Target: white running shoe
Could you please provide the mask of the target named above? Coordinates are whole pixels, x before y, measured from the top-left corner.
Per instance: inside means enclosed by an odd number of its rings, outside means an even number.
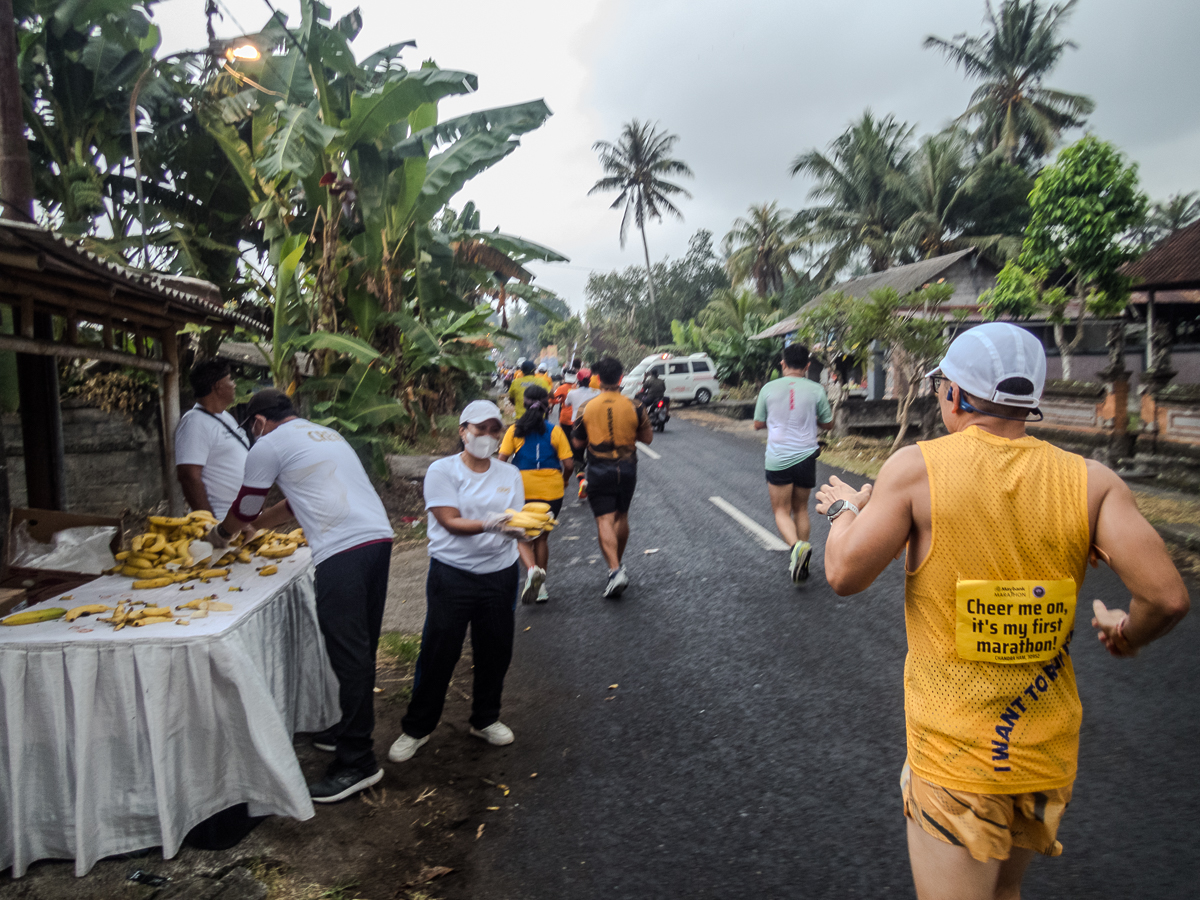
[[[807,541],[798,541],[792,548],[789,567],[789,573],[793,584],[798,584],[809,579],[809,568],[812,552],[811,544]]]
[[[546,573],[544,569],[538,566],[534,566],[528,569],[527,576],[527,580],[521,596],[521,603],[528,604],[534,603],[538,596],[540,590],[546,579]]]
[[[513,743],[514,737],[512,729],[498,721],[482,729],[471,727],[469,733],[473,736],[480,738],[492,745],[501,746]]]
[[[429,736],[416,738],[402,732],[400,736],[395,740],[388,752],[388,759],[393,762],[403,762],[411,759],[417,750],[429,740]]]
[[[603,592],[604,598],[618,599],[629,584],[629,579],[624,565],[622,565],[614,572],[610,573],[607,583]]]
[[[547,588],[543,585],[539,591],[536,600],[537,603],[542,604],[547,603],[550,599]]]

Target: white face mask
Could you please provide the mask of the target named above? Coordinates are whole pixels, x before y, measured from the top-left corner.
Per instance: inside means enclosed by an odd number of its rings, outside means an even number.
[[[499,449],[500,439],[487,434],[475,435],[468,432],[463,439],[465,451],[477,459],[488,459]]]

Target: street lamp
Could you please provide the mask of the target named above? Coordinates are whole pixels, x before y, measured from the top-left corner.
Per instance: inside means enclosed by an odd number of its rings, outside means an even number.
[[[261,58],[261,54],[258,48],[249,42],[237,45],[231,45],[226,48],[225,53],[226,58],[230,61],[255,61]]]

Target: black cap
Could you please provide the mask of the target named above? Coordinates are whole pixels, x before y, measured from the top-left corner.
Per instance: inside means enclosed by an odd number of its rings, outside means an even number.
[[[274,421],[296,414],[291,400],[285,392],[269,388],[260,391],[253,395],[246,407],[245,414],[241,424],[244,428],[256,415],[265,415]]]

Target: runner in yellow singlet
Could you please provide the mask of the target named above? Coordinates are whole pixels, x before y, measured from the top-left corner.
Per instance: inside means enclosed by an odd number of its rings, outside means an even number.
[[[1077,595],[1088,561],[1106,561],[1133,593],[1128,614],[1094,600],[1092,625],[1112,655],[1126,657],[1167,632],[1189,611],[1188,593],[1159,536],[1140,514],[1128,488],[1110,469],[1025,434],[1027,417],[1036,413],[1047,369],[1043,347],[1032,334],[1009,323],[989,323],[961,333],[931,376],[948,436],[899,450],[883,467],[875,485],[856,490],[833,476],[817,493],[817,510],[831,520],[825,559],[826,580],[840,596],[861,592],[907,547],[905,613],[909,649],[904,671],[908,757],[901,777],[910,859],[919,900],[1012,900],[1020,896],[1021,879],[1035,852],[1054,857],[1063,851],[1055,836],[1075,781],[1081,711],[1070,654]]]

